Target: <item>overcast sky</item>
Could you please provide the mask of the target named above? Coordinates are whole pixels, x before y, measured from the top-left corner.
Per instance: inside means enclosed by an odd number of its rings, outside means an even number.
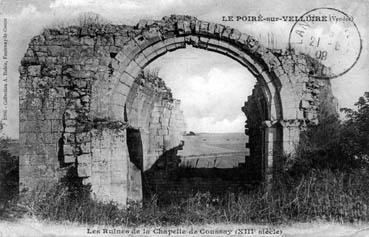
[[[233,15],[257,15],[270,16],[293,15],[299,16],[314,8],[321,7],[333,7],[341,10],[353,17],[355,22],[359,29],[363,42],[363,50],[358,62],[349,72],[338,78],[333,80],[333,92],[338,99],[341,107],[352,107],[354,103],[365,91],[369,91],[368,70],[369,65],[367,40],[368,36],[367,27],[369,23],[369,1],[361,0],[352,1],[340,0],[302,0],[298,1],[294,0],[269,1],[261,0],[254,1],[240,0],[127,0],[26,0],[2,0],[0,4],[1,14],[1,30],[4,16],[8,19],[8,73],[9,77],[8,98],[9,99],[7,128],[5,132],[12,137],[18,137],[18,67],[31,37],[42,32],[43,28],[75,17],[82,12],[93,11],[110,20],[114,23],[135,25],[139,19],[159,19],[164,16],[172,14],[186,14],[194,16],[200,19],[229,25],[256,37],[263,43],[267,44],[268,36],[274,38],[274,44],[269,46],[280,48],[286,47],[292,23],[221,22],[222,16]],[[189,47],[166,55],[153,62],[153,66],[160,68],[160,75],[173,90],[174,96],[182,100],[183,107],[189,128],[194,131],[227,132],[243,131],[244,122],[245,118],[240,109],[247,97],[251,92],[255,80],[245,68],[225,56]],[[3,95],[0,90],[0,104]],[[0,39],[0,45],[4,45],[2,39]]]
[[[245,121],[245,116],[241,109],[248,96],[252,93],[252,89],[256,80],[247,69],[235,61],[227,57],[214,52],[206,51],[187,46],[187,48],[168,53],[151,63],[148,67],[159,68],[159,76],[163,78],[168,86],[172,89],[174,96],[181,101],[188,129],[197,132],[243,132]]]

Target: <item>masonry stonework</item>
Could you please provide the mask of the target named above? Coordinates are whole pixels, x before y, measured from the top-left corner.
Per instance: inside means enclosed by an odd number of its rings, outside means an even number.
[[[142,20],[136,26],[95,24],[46,30],[31,40],[20,67],[20,160],[20,177],[21,189],[33,190],[39,185],[58,182],[73,166],[84,183],[90,183],[97,198],[105,200],[113,200],[123,205],[129,200],[142,200],[141,172],[150,168],[162,153],[179,145],[185,127],[179,101],[173,99],[169,90],[158,78],[142,78],[142,72],[148,64],[165,53],[191,45],[197,48],[214,51],[232,58],[248,69],[258,81],[252,94],[243,108],[248,120],[246,131],[250,136],[250,157],[246,164],[249,171],[253,171],[258,178],[269,181],[273,176],[274,170],[278,168],[280,154],[293,152],[293,146],[297,143],[301,128],[308,122],[317,122],[317,106],[320,99],[319,94],[322,88],[330,88],[329,83],[311,78],[307,72],[322,69],[321,65],[303,55],[295,55],[293,51],[283,50],[271,50],[263,46],[251,36],[230,27],[199,20],[194,17],[173,15],[159,20]]]

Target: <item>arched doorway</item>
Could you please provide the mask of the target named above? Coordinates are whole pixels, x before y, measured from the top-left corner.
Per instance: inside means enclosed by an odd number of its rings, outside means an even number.
[[[258,82],[255,97],[257,104],[246,104],[244,111],[247,117],[251,117],[252,125],[246,128],[255,135],[256,144],[251,143],[251,158],[247,165],[248,169],[254,173],[255,179],[272,180],[273,164],[283,152],[282,144],[282,128],[276,124],[283,119],[282,102],[280,98],[281,81],[273,71],[281,63],[273,53],[266,49],[250,36],[242,33],[235,29],[216,24],[200,21],[192,17],[180,16],[173,16],[165,19],[164,25],[142,21],[136,27],[142,32],[132,39],[116,54],[115,58],[118,62],[112,76],[116,78],[113,93],[107,101],[111,101],[109,108],[111,119],[120,120],[122,115],[120,108],[125,105],[126,99],[121,91],[130,91],[134,81],[146,66],[159,57],[169,52],[184,48],[188,45],[201,49],[217,52],[235,60],[245,67],[254,75]],[[255,111],[249,112],[250,108]],[[117,94],[120,98],[116,99]],[[258,119],[254,120],[255,115]]]
[[[243,110],[248,118],[246,130],[257,142],[248,144],[251,150],[249,168],[255,170],[255,177],[270,182],[283,154],[293,152],[294,143],[298,142],[300,128],[307,121],[316,121],[317,89],[326,86],[311,78],[297,67],[296,63],[308,65],[303,55],[297,56],[290,51],[268,49],[259,44],[253,37],[226,26],[198,20],[194,17],[173,15],[157,21],[140,21],[135,27],[110,25],[100,26],[93,25],[80,27],[75,26],[59,29],[49,29],[32,39],[20,69],[20,128],[21,146],[24,151],[20,156],[21,162],[20,170],[21,188],[33,188],[39,184],[58,180],[63,174],[60,163],[66,168],[73,166],[77,167],[78,176],[86,183],[90,183],[98,198],[105,200],[114,200],[124,205],[129,199],[140,200],[142,196],[140,170],[129,158],[132,149],[127,147],[127,130],[131,126],[136,129],[127,119],[127,102],[131,103],[128,99],[135,89],[135,80],[139,77],[139,73],[151,62],[165,53],[191,45],[197,48],[213,51],[228,56],[247,68],[257,78],[257,85]],[[130,104],[131,111],[139,111],[140,123],[145,124],[145,119],[155,105],[150,99],[144,103]],[[145,151],[145,136],[140,134],[140,140]],[[138,138],[138,131],[128,133],[128,136]],[[38,168],[45,160],[48,164],[45,169]],[[165,105],[161,104],[157,110],[165,109]],[[30,181],[29,176],[36,177]]]

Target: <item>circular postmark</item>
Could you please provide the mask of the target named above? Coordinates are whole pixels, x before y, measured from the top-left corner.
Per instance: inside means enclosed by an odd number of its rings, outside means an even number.
[[[294,51],[299,55],[304,55],[305,63],[297,63],[298,67],[304,72],[308,73],[309,76],[321,79],[330,79],[338,77],[349,71],[356,63],[360,56],[362,48],[362,42],[359,30],[354,22],[352,17],[341,11],[333,8],[317,8],[309,11],[297,19],[290,31],[289,38],[289,49]]]

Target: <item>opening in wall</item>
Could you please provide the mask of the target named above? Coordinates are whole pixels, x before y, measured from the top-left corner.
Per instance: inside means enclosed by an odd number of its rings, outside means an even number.
[[[127,144],[130,160],[133,164],[135,164],[137,168],[142,169],[143,165],[143,155],[142,142],[140,130],[132,128],[127,128]]]

